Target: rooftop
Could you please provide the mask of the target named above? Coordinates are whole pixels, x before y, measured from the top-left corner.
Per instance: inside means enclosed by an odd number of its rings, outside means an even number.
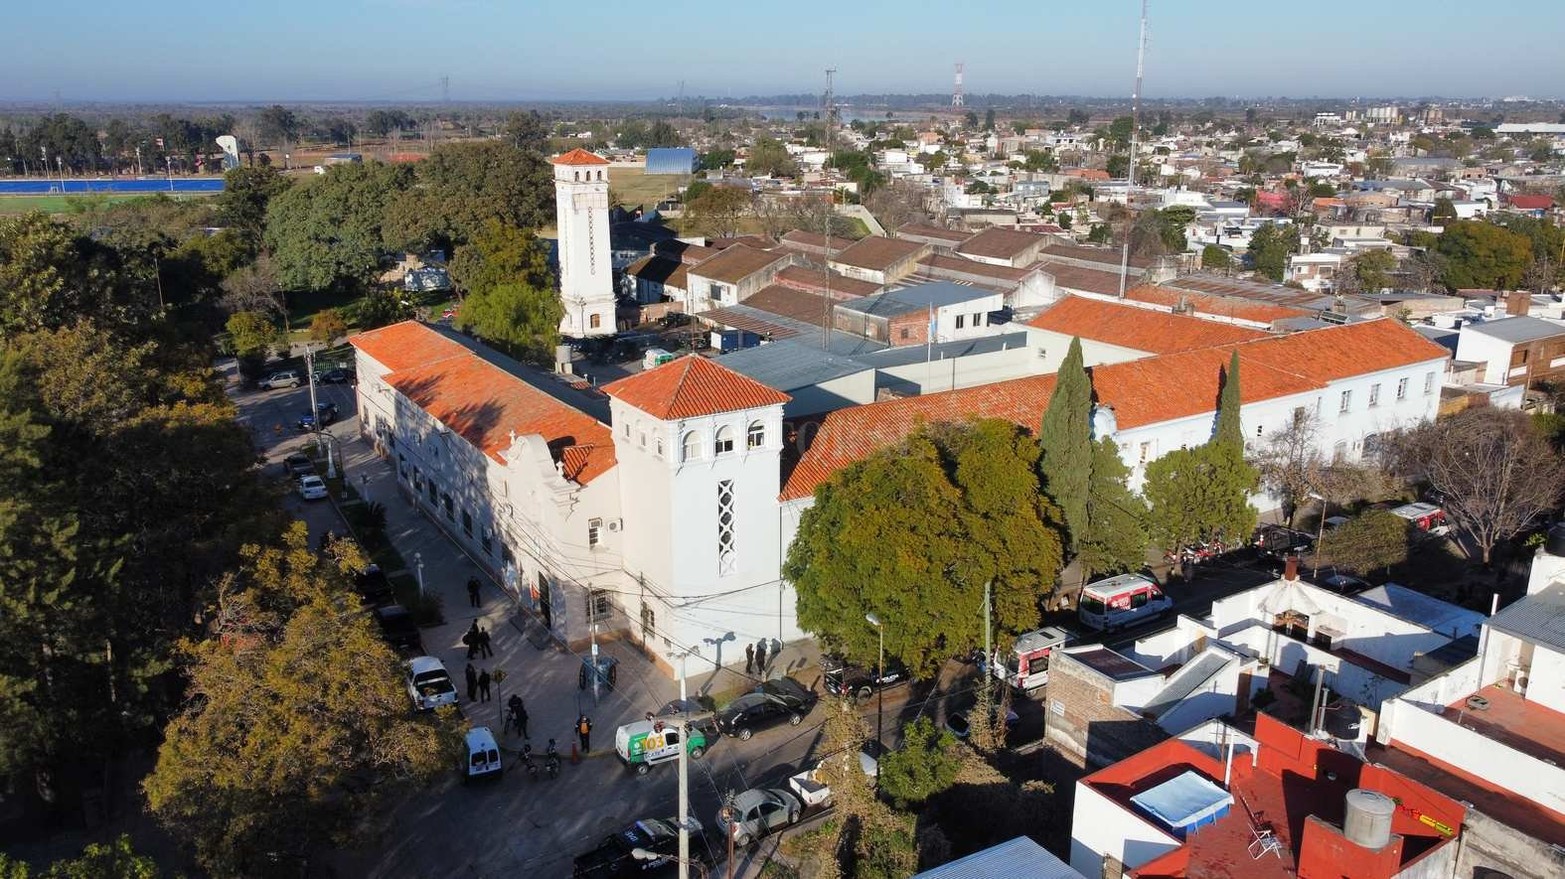
[[[968,256],[1001,259],[1012,259],[1030,249],[1036,248],[1048,243],[1051,239],[1033,233],[1018,231],[997,226],[992,226],[983,230],[955,247],[957,252]]]
[[[746,377],[707,358],[695,355],[688,355],[652,369],[616,381],[602,387],[604,393],[661,420],[672,420],[784,404],[790,399],[788,395]]]
[[[1002,843],[917,874],[911,879],[1013,879],[1024,876],[1028,879],[1083,879],[1080,874],[1028,837],[1023,836]]]
[[[828,300],[823,294],[780,284],[773,284],[761,289],[744,300],[743,305],[795,320],[820,326],[829,312]]]
[[[1465,697],[1445,707],[1442,713],[1444,717],[1487,738],[1554,765],[1565,765],[1565,714],[1543,706],[1499,685],[1489,685],[1474,694],[1487,702],[1481,710],[1469,704],[1470,697]]]
[[[561,155],[552,160],[552,164],[560,165],[589,166],[610,165],[609,161],[593,153],[581,148],[575,148]]]
[[[816,252],[826,249],[831,253],[840,252],[853,244],[854,240],[835,236],[828,237],[817,233],[807,232],[799,229],[795,229],[783,234],[778,243],[786,249],[791,245],[795,248]]]
[[[1109,648],[1098,646],[1062,651],[1064,655],[1089,669],[1116,682],[1155,675],[1159,673]]]
[[[1189,289],[1175,289],[1167,286],[1145,285],[1128,289],[1125,298],[1169,308],[1187,307],[1200,313],[1265,325],[1285,319],[1314,316],[1315,311],[1300,308],[1253,301],[1235,296],[1204,293]]]
[[[1466,324],[1463,329],[1514,344],[1565,336],[1565,324],[1527,316],[1511,316],[1492,320]]]
[[[832,257],[831,262],[874,271],[881,271],[915,255],[928,246],[922,243],[874,236],[870,236],[860,240]]]
[[[738,284],[751,275],[781,260],[790,259],[789,254],[759,249],[744,243],[735,243],[690,269],[691,274],[716,281],[732,284]]]
[[[779,270],[775,279],[776,283],[802,290],[815,291],[829,291],[833,299],[839,300],[861,297],[881,291],[881,285],[849,277],[834,271],[829,272],[806,266],[792,265]]]
[[[1565,821],[1528,799],[1507,791],[1496,790],[1493,785],[1395,743],[1388,747],[1371,742],[1367,750],[1367,759],[1432,788],[1449,797],[1470,803],[1481,813],[1539,840],[1565,840]]]
[[[879,316],[892,316],[963,303],[994,296],[994,291],[942,281],[937,281],[897,289],[837,304],[838,308]]]
[[[1060,242],[1054,242],[1047,245],[1042,252],[1042,257],[1058,257],[1096,262],[1111,266],[1113,271],[1118,271],[1123,257],[1122,251],[1116,248],[1069,244]],[[1145,257],[1131,255],[1128,266],[1137,269],[1146,269],[1151,267],[1154,261]]]
[[[1019,282],[1031,273],[1030,269],[1010,267],[978,262],[973,260],[941,254],[932,254],[918,261],[922,270],[937,274],[959,274],[1014,283]]]
[[[1565,651],[1565,584],[1556,583],[1523,597],[1487,619],[1487,627],[1559,651]]]
[[[1121,276],[1116,267],[1112,270],[1102,270],[1073,265],[1046,258],[1034,264],[1032,268],[1041,270],[1054,278],[1057,285],[1068,289],[1108,295],[1118,295]],[[1128,286],[1134,286],[1133,278]]]
[[[1028,326],[1072,336],[1077,336],[1154,354],[1164,354],[1231,344],[1267,338],[1267,332],[1188,316],[1068,295],[1028,322]]]
[[[955,230],[924,224],[911,222],[898,227],[895,231],[899,237],[918,236],[916,237],[935,239],[954,244],[967,240],[972,234],[968,232]]]
[[[1424,626],[1432,631],[1457,639],[1478,633],[1485,618],[1484,614],[1466,609],[1460,606],[1393,583],[1372,588],[1353,596],[1354,600],[1383,611],[1403,620]]]

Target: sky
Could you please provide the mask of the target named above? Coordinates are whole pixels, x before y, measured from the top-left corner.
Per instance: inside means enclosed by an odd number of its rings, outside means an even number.
[[[684,94],[714,98],[822,91],[826,67],[834,67],[837,94],[950,92],[954,62],[966,63],[966,93],[1128,96],[1133,88],[1139,4],[1136,0],[984,0],[968,3],[715,0],[602,0],[590,4],[543,0],[271,0],[265,3],[96,0],[51,0],[16,5],[1,16],[0,101],[359,101],[412,102],[439,100],[445,76],[452,101],[643,100]],[[1201,0],[1150,0],[1144,94],[1150,98],[1209,97],[1565,96],[1565,55],[1557,44],[1565,29],[1565,4],[1558,0],[1318,0],[1311,4]]]

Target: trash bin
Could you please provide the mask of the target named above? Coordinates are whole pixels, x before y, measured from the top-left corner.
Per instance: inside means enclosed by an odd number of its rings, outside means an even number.
[[[579,673],[579,688],[584,691],[591,686],[594,672],[603,686],[610,690],[614,690],[617,680],[617,658],[601,654],[595,658],[585,657]]]

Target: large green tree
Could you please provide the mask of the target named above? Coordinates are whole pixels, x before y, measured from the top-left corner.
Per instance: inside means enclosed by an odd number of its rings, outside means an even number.
[[[78,857],[56,861],[43,870],[34,872],[25,862],[14,860],[0,852],[0,879],[157,879],[161,874],[154,860],[135,851],[129,836],[122,834],[111,843],[89,843]]]
[[[470,244],[459,248],[451,264],[453,277],[465,297],[456,322],[521,359],[546,362],[553,357],[564,307],[556,294],[545,250],[531,232],[489,220]]]
[[[1198,446],[1173,450],[1147,465],[1143,493],[1149,505],[1149,534],[1154,544],[1166,549],[1174,549],[1198,541],[1222,538],[1231,541],[1248,536],[1255,527],[1257,512],[1247,501],[1257,482],[1255,471],[1219,444],[1207,443]]]
[[[1225,444],[1231,449],[1237,449],[1242,456],[1244,444],[1241,416],[1242,405],[1239,355],[1237,349],[1232,352],[1229,365],[1223,373],[1218,403],[1217,416],[1213,437],[1215,442]]]
[[[1394,565],[1405,562],[1408,557],[1412,533],[1409,521],[1387,510],[1371,510],[1326,533],[1318,550],[1321,561],[1329,565],[1341,567],[1365,575],[1381,569],[1388,571]]]
[[[334,165],[323,175],[298,184],[272,198],[267,210],[265,244],[273,255],[279,280],[286,289],[308,291],[361,287],[373,277],[385,251],[382,229],[390,204],[412,184],[412,171],[406,166],[371,162]]]
[[[1265,223],[1253,233],[1248,250],[1255,270],[1262,275],[1276,282],[1281,282],[1285,276],[1289,256],[1299,252],[1300,242],[1298,229],[1292,224]]]
[[[999,631],[1020,632],[1038,624],[1040,601],[1052,592],[1061,563],[1058,512],[1039,490],[1036,472],[1038,445],[1009,422],[983,420],[966,423],[924,426],[897,447],[885,449],[839,472],[817,490],[815,504],[804,515],[785,564],[784,576],[797,587],[799,623],[854,659],[874,661],[878,635],[864,615],[873,612],[883,619],[886,651],[920,673],[930,673],[942,660],[981,643],[984,584],[993,583],[993,619]]]
[[[1085,529],[1076,544],[1077,558],[1084,581],[1099,575],[1119,573],[1139,569],[1145,562],[1149,543],[1146,506],[1142,498],[1128,487],[1130,469],[1123,461],[1112,437],[1105,436],[1092,445],[1091,472],[1087,495]]]
[[[266,213],[272,199],[289,188],[292,181],[275,168],[250,166],[231,169],[224,176],[224,190],[215,200],[221,222],[238,232],[251,248],[259,248],[266,226]]]
[[[441,145],[418,165],[416,185],[401,191],[388,207],[384,228],[385,244],[393,248],[420,249],[432,246],[449,249],[469,241],[491,220],[524,229],[535,229],[553,220],[554,190],[550,165],[539,152],[521,149],[504,140]]]
[[[1532,260],[1532,242],[1527,235],[1482,220],[1455,221],[1447,225],[1436,241],[1435,250],[1448,260],[1442,281],[1452,290],[1465,288],[1514,289],[1519,285]]]
[[[1055,386],[1040,426],[1039,441],[1042,451],[1039,467],[1044,490],[1060,508],[1072,547],[1076,546],[1086,524],[1088,488],[1092,451],[1091,426],[1092,388],[1085,368],[1080,338],[1073,338],[1056,376]]]

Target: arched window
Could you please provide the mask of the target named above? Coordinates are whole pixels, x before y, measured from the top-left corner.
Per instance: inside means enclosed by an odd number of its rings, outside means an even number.
[[[681,461],[690,461],[699,460],[701,456],[701,444],[700,435],[694,430],[683,435]]]
[[[734,448],[734,433],[731,427],[725,426],[718,430],[715,437],[714,450],[715,455],[721,456],[732,452]]]
[[[747,449],[752,450],[762,448],[765,444],[765,428],[762,422],[757,421],[750,424],[747,430]]]
[[[574,176],[574,180],[577,182],[581,181],[580,171],[573,172]]]

